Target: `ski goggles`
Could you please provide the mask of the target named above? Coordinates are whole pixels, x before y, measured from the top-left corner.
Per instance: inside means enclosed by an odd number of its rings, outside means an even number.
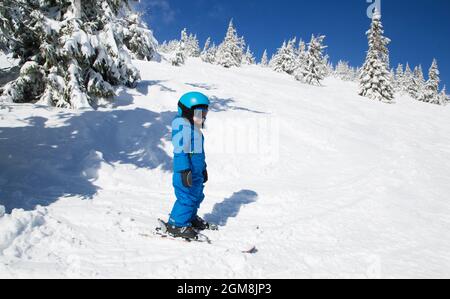
[[[206,119],[206,118],[208,114],[208,109],[203,108],[201,109],[195,109],[194,112],[194,118],[201,119]]]

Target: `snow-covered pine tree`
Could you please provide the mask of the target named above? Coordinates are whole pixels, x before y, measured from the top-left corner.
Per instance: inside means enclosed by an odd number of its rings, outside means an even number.
[[[350,67],[348,62],[340,60],[336,66],[334,73],[336,77],[344,81],[353,81],[355,76],[354,71],[351,67]]]
[[[7,51],[15,46],[12,45],[15,41],[14,36],[14,26],[13,24],[14,20],[13,11],[12,7],[16,5],[12,0],[3,0],[0,4],[0,50]]]
[[[155,41],[150,32],[134,17],[130,18],[131,10],[127,0],[101,1],[63,0],[56,1],[50,0],[35,1],[18,0],[4,10],[14,17],[12,39],[17,42],[9,45],[9,51],[19,58],[21,67],[20,76],[5,86],[2,91],[0,101],[19,102],[34,102],[68,108],[89,108],[95,106],[99,98],[111,98],[114,94],[113,85],[135,86],[140,77],[136,68],[132,65],[129,53],[135,50],[133,43],[137,40]],[[143,45],[144,51],[135,53],[150,58],[152,45]],[[127,27],[131,24],[136,25],[132,31]]]
[[[369,48],[365,62],[361,72],[360,81],[360,86],[359,95],[376,100],[388,102],[392,101],[394,97],[394,90],[392,85],[392,81],[388,63],[389,59],[389,53],[387,47],[391,40],[383,36],[384,32],[381,20],[381,14],[376,10],[373,15],[371,27],[367,33],[369,44]]]
[[[395,75],[395,91],[397,92],[401,92],[405,89],[403,87],[404,85],[404,71],[403,64],[398,64]]]
[[[181,31],[180,36],[180,41],[178,42],[183,43],[185,49],[187,52],[186,48],[188,47],[188,41],[189,37],[187,32],[187,28],[185,28]]]
[[[166,40],[164,40],[163,43],[159,44],[158,49],[159,52],[164,53],[167,51],[167,47],[168,45]]]
[[[141,16],[137,14],[130,11],[130,13],[124,16],[124,29],[123,33],[124,35],[123,40],[125,45],[129,50],[130,55],[135,59],[140,60],[144,60],[148,61],[152,60],[155,55],[158,44],[157,40],[154,38],[153,33],[141,20]]]
[[[271,59],[269,63],[269,65],[274,71],[279,72],[284,72],[284,71],[282,67],[282,60],[283,54],[286,50],[286,45],[287,47],[286,41],[284,41],[281,47],[276,50],[278,51],[274,54],[273,54]]]
[[[426,83],[424,95],[424,101],[427,102],[435,104],[440,104],[438,95],[439,95],[440,73],[438,67],[437,60],[435,59],[434,58],[431,66],[429,70],[429,78],[427,82]]]
[[[203,49],[201,53],[201,56],[206,55],[207,52],[211,45],[211,39],[212,38],[208,37],[204,45]]]
[[[253,53],[250,48],[250,46],[247,46],[247,49],[245,54],[243,58],[243,64],[249,65],[253,65],[256,64],[256,60]]]
[[[186,55],[189,57],[199,57],[201,53],[199,45],[199,42],[196,35],[192,34],[190,34],[187,40],[186,49]]]
[[[238,37],[236,30],[233,24],[233,20],[231,20],[229,24],[227,32],[224,40],[219,46],[216,53],[216,63],[224,67],[228,68],[233,67],[237,67],[241,66],[243,57],[243,50],[245,46],[245,42],[243,38]]]
[[[417,92],[415,83],[414,82],[414,75],[408,62],[406,65],[404,74],[403,79],[403,90],[404,92],[412,97],[414,97],[416,93]]]
[[[260,64],[263,67],[268,67],[269,62],[268,57],[267,49],[265,49],[262,56]]]
[[[158,47],[159,52],[166,53],[172,53],[178,49],[179,40],[172,40],[168,42],[166,41],[164,41],[163,44]]]
[[[328,54],[324,56],[323,60],[323,64],[325,67],[324,71],[325,77],[332,75],[334,71],[334,67],[332,63]]]
[[[449,104],[450,99],[447,94],[446,90],[446,86],[444,86],[440,94],[439,95],[439,104],[441,105],[445,105]]]
[[[211,40],[209,37],[208,40],[206,42],[203,50],[201,56],[202,61],[206,62],[207,63],[214,64],[215,62],[215,58],[217,50],[215,43],[214,42],[211,46]]]
[[[173,53],[172,51],[172,56],[169,58],[172,65],[175,66],[181,66],[185,64],[186,60],[186,52],[185,43],[182,38],[180,41],[181,42],[178,42],[176,50]]]
[[[307,55],[307,46],[303,39],[300,39],[299,44],[299,46],[297,50],[297,64],[298,68],[304,66]]]
[[[298,67],[296,51],[295,47],[296,45],[296,37],[287,42],[284,42],[281,48],[279,48],[277,52],[274,56],[270,63],[272,69],[277,72],[284,72],[292,75]]]
[[[415,94],[412,96],[416,99],[420,101],[424,101],[425,95],[425,81],[423,72],[421,64],[414,69],[414,71],[413,82],[415,86]]]
[[[395,92],[396,77],[396,73],[394,69],[392,68],[390,72],[390,78],[392,85],[394,89]]]
[[[313,35],[309,44],[308,45],[308,51],[303,65],[296,70],[295,74],[295,78],[299,81],[309,84],[314,85],[321,85],[320,81],[324,79],[327,74],[327,68],[326,61],[323,55],[323,50],[327,47],[323,45],[325,36],[320,36],[316,37]]]

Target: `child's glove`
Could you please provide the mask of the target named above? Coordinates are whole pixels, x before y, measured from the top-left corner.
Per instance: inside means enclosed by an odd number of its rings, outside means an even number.
[[[182,180],[183,186],[187,188],[191,188],[193,186],[192,177],[192,172],[191,170],[187,170],[181,173],[182,177]]]
[[[206,169],[203,171],[204,181],[204,183],[207,183],[208,179],[208,173]]]

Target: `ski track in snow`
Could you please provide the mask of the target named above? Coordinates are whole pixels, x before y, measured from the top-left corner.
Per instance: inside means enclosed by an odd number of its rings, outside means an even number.
[[[177,68],[166,63],[136,62],[144,79],[136,89],[118,88],[116,102],[101,107],[96,111],[72,111],[27,104],[11,104],[0,110],[0,278],[82,277],[86,278],[347,278],[450,277],[450,203],[447,198],[450,193],[450,112],[448,108],[417,102],[407,97],[398,97],[396,105],[387,105],[356,96],[356,84],[328,78],[322,87],[307,86],[295,81],[292,77],[255,66],[229,70],[190,59],[185,67]],[[178,98],[184,93],[193,90],[204,92],[214,100],[206,134],[208,168],[210,176],[201,215],[222,225],[220,231],[206,233],[213,241],[212,245],[165,240],[151,235],[159,217],[166,219],[172,206],[170,128]],[[220,124],[234,119],[244,129],[247,118],[254,122],[275,119],[279,129],[272,152],[259,154],[227,153],[221,149],[231,138],[220,130]],[[255,253],[242,253],[255,247]]]

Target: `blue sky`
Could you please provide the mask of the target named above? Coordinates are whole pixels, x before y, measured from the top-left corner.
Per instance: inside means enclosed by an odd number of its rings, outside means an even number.
[[[223,39],[229,20],[233,18],[239,34],[244,36],[259,60],[266,47],[271,55],[284,40],[293,37],[300,37],[308,41],[312,34],[326,34],[327,52],[334,63],[343,58],[356,67],[364,62],[367,40],[365,34],[370,24],[366,11],[370,4],[365,0],[227,0],[141,0],[140,9],[153,30],[157,39],[161,41],[179,38],[180,31],[185,27],[191,32],[196,33],[202,46],[208,36],[218,43]],[[426,74],[434,57],[438,59],[442,81],[450,88],[450,0],[381,0],[381,7],[386,35],[393,41],[390,46],[392,66],[396,67],[399,62],[404,63],[408,62],[413,66],[422,64]]]

